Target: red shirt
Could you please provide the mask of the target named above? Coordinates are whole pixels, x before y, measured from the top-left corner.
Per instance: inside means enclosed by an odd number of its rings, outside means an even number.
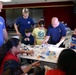
[[[4,63],[8,60],[14,60],[18,62],[19,62],[19,58],[18,60],[17,56],[14,55],[10,52],[8,52],[4,58],[0,67],[0,75],[2,74],[4,66]]]
[[[46,73],[46,75],[65,75],[65,72],[64,72],[60,70],[56,70],[58,69],[54,70],[48,70]]]

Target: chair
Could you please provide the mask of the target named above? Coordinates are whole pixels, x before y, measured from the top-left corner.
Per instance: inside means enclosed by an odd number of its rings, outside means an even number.
[[[65,48],[70,48],[70,44],[71,34],[70,36],[66,36],[65,40],[63,44],[65,45]]]

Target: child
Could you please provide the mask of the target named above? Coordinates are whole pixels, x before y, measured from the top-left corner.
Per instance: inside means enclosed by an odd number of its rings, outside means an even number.
[[[26,29],[25,31],[25,35],[23,37],[22,43],[24,43],[26,45],[34,45],[34,38],[31,33],[32,31],[32,29],[28,28],[30,29]]]
[[[31,33],[32,31],[32,29],[30,28],[25,30],[25,35],[23,36],[22,43],[24,43],[26,45],[34,45],[34,38]],[[26,59],[27,61],[27,63],[31,64],[33,61],[34,60]],[[23,62],[23,59],[22,60]]]
[[[76,49],[76,28],[75,28],[72,36],[71,37],[70,48],[72,49]]]
[[[43,20],[40,20],[38,24],[38,27],[33,30],[33,33],[32,33],[35,39],[35,44],[40,45],[42,44],[42,42],[44,39],[46,35],[46,28],[43,26],[45,25]]]

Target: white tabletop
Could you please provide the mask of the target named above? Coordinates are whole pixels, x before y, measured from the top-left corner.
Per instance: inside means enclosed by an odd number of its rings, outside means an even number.
[[[44,48],[43,49],[42,51],[42,49],[41,44],[40,46],[36,45],[36,46],[32,48],[33,47],[27,46],[25,47],[28,47],[31,51],[31,49],[35,51],[34,52],[35,54],[33,56],[24,54],[23,55],[19,55],[20,58],[23,58],[36,60],[48,62],[55,63],[57,63],[57,60],[60,53],[64,48],[58,48],[52,45],[47,46]],[[42,55],[41,53],[43,52],[41,51],[45,52],[46,50],[45,48],[47,48],[48,50],[47,51],[50,50],[48,51],[53,51],[57,54],[55,56],[57,57],[50,57],[48,56],[44,53]],[[38,57],[40,54],[41,54],[41,57],[42,56],[46,58]],[[40,47],[41,47],[41,48],[40,49]]]

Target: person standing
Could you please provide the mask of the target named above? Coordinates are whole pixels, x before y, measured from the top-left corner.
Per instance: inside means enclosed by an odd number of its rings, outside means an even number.
[[[57,48],[60,44],[63,44],[61,43],[65,40],[66,32],[64,25],[60,22],[59,21],[57,17],[53,17],[51,21],[51,24],[48,29],[47,32],[46,36],[43,42],[41,43],[47,43],[50,38],[50,42],[49,40],[50,44],[52,44],[57,46]],[[62,46],[64,45],[60,45]]]
[[[0,48],[4,43],[5,42],[8,40],[8,36],[5,25],[5,21],[4,21],[3,17],[0,16]],[[1,1],[0,4],[0,11],[1,13],[1,9],[3,8],[3,5]]]
[[[33,19],[29,17],[29,9],[25,8],[22,9],[22,14],[23,16],[18,18],[15,24],[14,25],[16,32],[18,36],[24,36],[25,34],[25,30],[29,28],[32,28],[30,27],[35,25]]]

